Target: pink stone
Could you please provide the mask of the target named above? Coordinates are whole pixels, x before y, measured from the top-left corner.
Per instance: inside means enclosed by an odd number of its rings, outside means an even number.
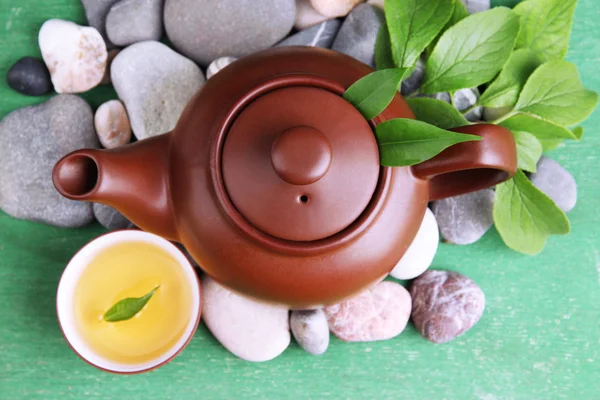
[[[349,342],[365,342],[390,339],[400,334],[404,329],[410,316],[411,304],[411,297],[407,290],[402,286],[394,282],[384,281],[357,296],[335,305],[329,306],[324,309],[327,317],[330,330],[340,339]]]
[[[423,336],[434,343],[444,343],[450,341],[466,332],[476,324],[482,315],[485,307],[485,298],[484,294],[477,284],[466,276],[451,271],[429,270],[417,278],[411,286],[410,291],[412,298],[412,319],[416,327]]]

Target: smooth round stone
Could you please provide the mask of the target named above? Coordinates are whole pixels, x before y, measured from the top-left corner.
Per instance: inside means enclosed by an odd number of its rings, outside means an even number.
[[[131,222],[117,210],[107,205],[99,203],[93,203],[93,212],[95,217],[100,224],[107,229],[111,231],[117,230],[130,229],[136,226]]]
[[[195,63],[172,50],[167,46],[158,42],[148,41],[134,44],[121,51],[114,60],[111,67],[111,76],[113,84],[120,100],[125,104],[134,134],[139,140],[169,132],[174,128],[180,116],[191,97],[198,91],[205,81],[202,71]]]
[[[52,89],[52,84],[49,72],[43,61],[33,57],[24,57],[17,61],[9,70],[6,77],[8,86],[16,91],[26,95],[35,96],[40,96],[49,93]]]
[[[366,4],[361,4],[352,10],[343,23],[333,43],[331,48],[336,51],[346,54],[374,68],[375,64],[374,56],[375,54],[375,44],[378,32],[384,20],[384,14],[379,8]]]
[[[475,243],[489,230],[493,223],[493,207],[495,194],[493,190],[487,189],[435,201],[432,203],[432,210],[440,230],[443,240],[451,244],[464,245]]]
[[[330,19],[330,17],[327,17],[320,14],[313,8],[308,0],[296,0],[296,15],[295,19],[294,26],[297,30],[303,30],[309,27],[313,26],[322,22]]]
[[[51,176],[53,167],[58,160],[70,152],[83,148],[99,148],[99,143],[93,127],[93,114],[89,105],[81,98],[71,95],[58,95],[39,105],[22,108],[9,113],[0,123],[0,209],[13,217],[64,227],[80,227],[93,221],[92,203],[71,201],[61,196],[53,186]]]
[[[290,320],[290,324],[293,335],[298,344],[306,351],[314,355],[319,355],[324,353],[328,349],[330,335],[327,318],[322,309],[317,310],[295,310],[291,312]]]
[[[425,64],[421,58],[419,58],[416,65],[415,69],[410,76],[402,81],[401,87],[401,91],[402,95],[408,95],[412,94],[418,90],[421,86],[423,82],[425,73]],[[449,101],[449,95],[448,98]]]
[[[130,142],[131,138],[131,128],[128,116],[124,106],[119,100],[112,100],[102,104],[97,110],[94,119],[96,132],[100,142],[104,148],[109,149],[120,147]]]
[[[111,76],[111,66],[113,61],[116,56],[120,51],[120,49],[112,49],[108,51],[107,58],[107,64],[105,69],[105,73],[101,81],[101,85],[109,85],[112,83]]]
[[[326,48],[330,48],[341,26],[341,22],[335,18],[331,20],[325,21],[301,31],[289,37],[278,43],[276,47],[289,46],[308,46]]]
[[[398,335],[404,330],[411,313],[411,297],[407,290],[402,286],[394,282],[384,281],[352,298],[338,304],[326,307],[324,311],[327,317],[330,330],[340,339],[349,342],[365,342],[390,339]]]
[[[106,34],[105,23],[108,12],[113,5],[120,0],[81,0],[84,8],[87,21],[89,26],[96,28],[105,41],[107,48],[111,48],[115,46],[108,39]]]
[[[213,335],[225,348],[238,357],[248,361],[259,362],[271,360],[281,354],[288,346],[290,342],[289,320],[288,309],[284,307],[267,303],[241,296],[229,290],[206,275],[202,280],[203,302],[203,308],[202,317],[206,325]]]
[[[461,89],[456,91],[454,95],[454,106],[461,112],[466,110],[470,108],[477,103],[480,96],[480,92],[476,87],[471,89]],[[483,107],[479,106],[480,107],[476,107],[466,114],[465,117],[468,121],[475,122],[482,120]]]
[[[163,33],[163,10],[164,0],[122,0],[112,6],[106,18],[106,32],[108,37],[111,42],[119,46],[127,46],[134,43],[149,40],[160,40]]]
[[[485,298],[484,294],[478,285],[467,277],[451,271],[429,270],[414,281],[411,286],[410,291],[412,298],[412,319],[418,331],[427,339],[435,343],[443,343],[448,342],[463,334],[474,326],[479,320],[483,313],[485,306]]]
[[[164,14],[164,23],[168,38],[179,51],[204,66],[208,65],[211,61],[224,56],[242,57],[270,47],[285,37],[290,31],[294,23],[296,11],[295,0],[263,0],[259,1],[217,0],[198,1],[194,0],[166,0]]]
[[[348,15],[349,12],[360,3],[361,3],[365,0],[310,0],[311,6],[320,14],[324,16],[332,18],[337,17],[342,17]]]
[[[393,278],[404,280],[412,279],[420,275],[429,268],[433,260],[437,250],[439,242],[439,234],[437,222],[431,210],[427,209],[419,230],[415,238],[402,258],[396,265],[390,274]]]
[[[577,202],[577,185],[575,180],[572,175],[557,162],[548,157],[542,156],[537,165],[537,171],[530,176],[532,183],[549,197],[565,212],[571,211],[575,206]]]
[[[105,43],[100,34],[94,27],[83,27],[69,21],[52,19],[45,22],[42,26],[39,33],[39,45],[45,63],[50,73],[52,82],[57,93],[81,93],[89,90],[98,85],[104,76],[107,60],[107,51]]]
[[[488,10],[491,8],[491,1],[489,0],[461,0],[467,9],[467,11],[471,14]]]
[[[221,57],[211,62],[212,63],[208,66],[206,74],[206,78],[209,79],[222,69],[237,60],[237,58],[235,57]]]

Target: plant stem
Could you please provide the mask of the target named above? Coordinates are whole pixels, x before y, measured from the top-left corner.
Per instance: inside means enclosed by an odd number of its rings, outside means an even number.
[[[517,112],[516,111],[512,111],[497,119],[490,122],[488,123],[492,124],[497,125],[506,120],[517,114]]]
[[[450,99],[450,103],[455,109],[456,107],[454,99],[454,95],[455,93],[454,91],[450,91],[449,93]]]
[[[468,114],[478,107],[480,106],[476,103],[475,104],[460,112],[464,115],[466,115]]]
[[[418,89],[413,92],[403,97],[408,98],[413,98],[420,94],[420,89]]]

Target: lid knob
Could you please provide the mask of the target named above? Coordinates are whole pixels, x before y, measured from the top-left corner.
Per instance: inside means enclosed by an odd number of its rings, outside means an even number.
[[[308,185],[318,181],[326,174],[331,164],[332,156],[332,150],[330,142],[324,134],[318,130],[314,128],[306,126],[297,126],[286,130],[277,137],[273,144],[271,152],[271,162],[278,176],[288,183],[296,185]]]

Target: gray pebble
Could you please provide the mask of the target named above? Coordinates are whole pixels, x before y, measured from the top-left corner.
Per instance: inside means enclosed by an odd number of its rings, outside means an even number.
[[[328,349],[330,335],[327,318],[323,310],[308,310],[304,311],[298,310],[291,311],[290,322],[290,326],[294,337],[298,344],[306,351],[314,355],[319,355],[324,353]]]
[[[567,171],[557,162],[547,157],[542,156],[537,165],[537,173],[531,174],[530,179],[534,185],[548,196],[565,212],[571,211],[575,207],[577,200],[577,185],[575,180],[571,174]]]
[[[230,64],[237,60],[237,58],[235,57],[221,57],[210,63],[211,64],[207,67],[206,78],[209,79],[213,76],[218,72]]]
[[[459,245],[465,245],[474,243],[480,239],[489,229],[493,223],[493,217],[494,191],[489,189],[485,189],[479,191],[436,201],[432,203],[432,209],[439,227],[442,238],[447,242]]]
[[[129,117],[134,135],[140,140],[168,132],[172,130],[188,102],[206,80],[199,67],[190,60],[178,54],[162,43],[151,41],[134,44],[121,51],[114,60],[111,67],[111,78],[116,91],[119,97],[125,104]]]
[[[301,31],[285,39],[275,47],[288,46],[311,46],[325,48],[330,48],[341,26],[341,22],[335,18],[331,20],[325,21]]]
[[[106,18],[111,7],[120,0],[81,0],[89,26],[96,28],[102,36],[106,43],[108,49],[115,47],[113,43],[111,43],[106,34]]]
[[[375,44],[378,32],[384,19],[384,16],[381,10],[368,4],[360,4],[349,13],[341,27],[332,45],[332,49],[350,56],[374,68],[375,64],[374,58],[375,52]]]
[[[401,91],[402,95],[408,95],[413,93],[418,90],[421,86],[424,78],[425,70],[425,64],[420,58],[417,62],[415,69],[410,76],[402,81],[401,87]],[[448,98],[449,101],[449,95]]]
[[[110,41],[119,46],[127,46],[137,42],[149,40],[159,40],[163,33],[163,12],[164,0],[122,0],[112,6],[106,18],[106,33]]]
[[[467,11],[471,14],[488,10],[491,8],[490,0],[461,0],[467,9]]]
[[[170,40],[180,52],[201,64],[205,66],[217,58],[224,56],[232,56],[239,57],[251,54],[270,47],[285,37],[293,27],[296,13],[295,0],[272,0],[250,1],[228,0],[166,0],[164,15],[165,29]]]
[[[100,224],[109,230],[113,231],[114,230],[130,229],[136,226],[131,222],[117,210],[107,205],[102,204],[98,203],[93,203],[93,209],[94,215]]]
[[[52,183],[52,170],[55,163],[67,153],[83,148],[99,148],[99,143],[94,130],[92,109],[84,100],[74,95],[58,95],[40,105],[21,108],[7,115],[0,123],[0,208],[13,217],[65,227],[80,227],[93,221],[92,204],[69,200],[63,197],[57,192]]]
[[[476,87],[471,89],[463,89],[457,90],[454,94],[454,106],[461,112],[466,110],[475,104],[478,100],[480,96],[480,92]],[[465,115],[465,117],[468,121],[475,122],[482,120],[483,107],[480,106],[475,108]],[[425,97],[434,98],[451,104],[450,94],[447,92],[441,92],[433,94],[420,94],[416,97]]]

